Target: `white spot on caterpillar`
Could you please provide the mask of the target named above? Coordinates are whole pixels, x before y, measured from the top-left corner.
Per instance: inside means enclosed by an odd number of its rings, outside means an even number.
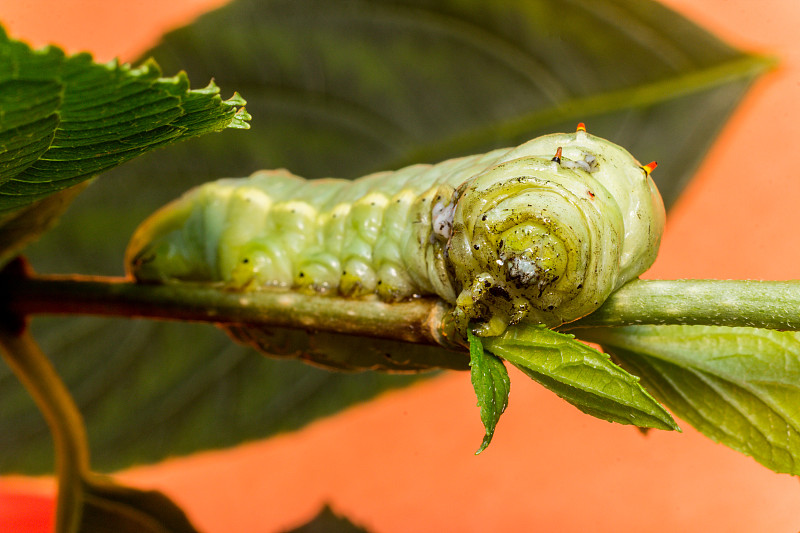
[[[578,168],[590,173],[596,172],[598,170],[596,157],[591,154],[583,153],[584,157],[583,160],[578,160],[574,161],[564,160],[562,162],[562,166],[566,168]]]
[[[434,205],[432,211],[432,226],[434,235],[440,236],[444,240],[449,240],[452,232],[453,220],[456,208],[456,204],[451,198],[447,205],[442,199]]]
[[[520,280],[520,282],[527,284],[537,278],[539,269],[537,264],[534,260],[526,259],[515,256],[510,259],[508,269],[509,275]]]

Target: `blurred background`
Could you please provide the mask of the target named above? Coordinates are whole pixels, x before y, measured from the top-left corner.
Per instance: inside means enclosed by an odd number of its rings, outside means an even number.
[[[230,448],[169,459],[121,471],[120,478],[136,486],[162,490],[183,506],[202,531],[283,531],[311,519],[325,503],[356,523],[378,533],[409,531],[661,531],[794,532],[800,530],[800,484],[789,476],[772,473],[749,458],[712,442],[682,423],[683,434],[638,431],[589,418],[512,370],[512,398],[490,448],[479,457],[472,456],[483,434],[468,375],[450,372],[380,396],[298,429]],[[800,45],[796,39],[800,5],[795,1],[670,0],[661,2],[740,50],[777,57],[777,67],[758,79],[723,126],[695,174],[671,208],[659,258],[645,278],[800,279],[800,211],[796,206],[800,191],[795,159],[800,131]],[[72,52],[90,50],[100,61],[118,57],[129,62],[157,44],[160,35],[225,2],[204,0],[142,1],[123,5],[104,1],[2,0],[0,20],[10,35],[38,46],[53,42]],[[49,478],[0,477],[0,524],[28,524],[26,531],[46,531],[51,522],[53,485]],[[88,272],[102,262],[89,256],[87,263],[33,264],[44,270]],[[165,76],[184,66],[196,87],[208,81],[189,64],[165,65]],[[196,431],[223,431],[225,420],[196,418]],[[225,96],[238,89],[247,99],[249,87],[218,80]],[[702,132],[706,116],[697,112],[693,132]],[[662,161],[657,172],[669,172],[669,162]],[[570,5],[565,4],[559,16],[570,17]],[[250,107],[256,125],[260,115]],[[76,246],[64,237],[63,247]],[[2,447],[0,455],[15,453]]]

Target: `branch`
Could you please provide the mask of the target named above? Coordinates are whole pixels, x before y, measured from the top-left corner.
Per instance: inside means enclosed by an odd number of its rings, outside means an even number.
[[[448,304],[434,298],[422,298],[400,303],[386,303],[373,299],[352,299],[275,289],[246,292],[234,292],[208,284],[174,283],[162,285],[138,284],[124,278],[76,276],[41,276],[7,270],[0,278],[0,302],[5,302],[6,313],[24,316],[35,314],[81,314],[220,323],[234,323],[307,329],[465,349],[453,333],[447,317]],[[627,284],[616,292],[594,313],[559,329],[576,330],[581,327],[678,324],[740,326],[782,330],[800,330],[800,281],[662,280],[637,280]]]
[[[783,281],[727,280],[634,280],[613,293],[599,309],[587,316],[561,328],[570,330],[583,327],[647,325],[696,325],[735,326],[792,331],[800,331],[800,280]]]
[[[308,329],[450,347],[458,346],[444,330],[447,306],[438,299],[426,298],[391,304],[378,301],[340,298],[282,290],[234,292],[206,284],[179,283],[160,285],[137,284],[123,278],[78,276],[41,276],[28,274],[0,276],[0,305],[6,305],[6,311],[20,316],[39,314],[80,314],[219,323],[232,323]]]
[[[47,421],[53,436],[56,454],[56,465],[58,476],[58,496],[55,532],[77,532],[81,522],[84,500],[84,488],[83,479],[89,470],[89,451],[85,428],[81,414],[66,387],[47,358],[25,328],[20,331],[10,331],[5,323],[0,328],[0,350],[6,361],[33,398]]]

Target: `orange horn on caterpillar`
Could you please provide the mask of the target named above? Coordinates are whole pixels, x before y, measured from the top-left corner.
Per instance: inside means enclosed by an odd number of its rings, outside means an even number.
[[[649,176],[653,170],[657,167],[657,162],[653,161],[652,162],[642,167],[646,174]]]

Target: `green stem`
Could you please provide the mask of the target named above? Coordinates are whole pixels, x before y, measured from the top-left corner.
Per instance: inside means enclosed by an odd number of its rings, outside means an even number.
[[[124,279],[81,276],[40,276],[28,274],[0,278],[0,300],[9,312],[22,316],[34,314],[84,314],[219,323],[230,323],[300,328],[434,345],[453,346],[442,327],[447,306],[438,299],[422,298],[391,304],[372,299],[349,299],[281,290],[237,292],[207,284],[177,283],[161,285],[149,285],[133,283]]]
[[[0,301],[4,301],[7,311],[22,316],[33,314],[85,314],[220,323],[242,323],[254,325],[301,328],[457,348],[458,342],[447,336],[447,304],[431,297],[391,304],[372,299],[359,300],[279,290],[232,292],[219,287],[187,283],[160,285],[142,285],[119,278],[45,276],[25,275],[0,278]],[[681,324],[753,327],[782,330],[800,330],[800,281],[662,280],[634,280],[618,290],[593,314],[561,327],[562,331],[584,327]]]
[[[8,364],[32,396],[46,419],[54,438],[58,479],[58,499],[56,511],[56,533],[73,533],[79,530],[82,512],[84,487],[83,480],[89,469],[89,455],[85,427],[80,413],[71,396],[49,361],[25,328],[21,332],[11,331],[4,326],[0,330],[0,348]]]
[[[701,325],[736,326],[795,331],[800,330],[800,281],[706,280],[635,280],[625,285],[616,292],[595,312],[575,322],[565,325],[561,330],[600,326],[659,325]]]

